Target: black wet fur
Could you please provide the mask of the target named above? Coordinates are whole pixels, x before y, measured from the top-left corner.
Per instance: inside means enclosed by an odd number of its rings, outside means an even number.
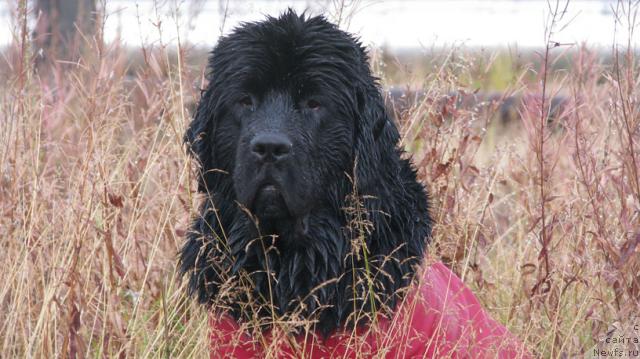
[[[416,172],[398,145],[400,133],[386,111],[376,78],[372,76],[365,50],[358,40],[321,17],[309,17],[290,10],[277,18],[269,17],[264,21],[244,24],[222,38],[212,52],[208,64],[208,86],[203,92],[194,117],[185,135],[188,149],[200,166],[198,190],[205,198],[180,254],[180,269],[188,280],[189,291],[203,304],[218,303],[238,320],[267,319],[296,312],[304,318],[316,321],[315,328],[325,334],[351,322],[354,311],[370,312],[372,301],[376,308],[394,308],[402,288],[407,287],[423,257],[431,229],[426,190],[416,179]],[[266,136],[286,144],[284,159],[258,159],[253,142]],[[257,303],[257,311],[244,305],[248,300]],[[357,240],[366,237],[367,254]],[[245,290],[220,290],[229,287],[249,287]],[[367,273],[364,258],[366,253],[370,267]],[[374,294],[367,291],[371,283]]]

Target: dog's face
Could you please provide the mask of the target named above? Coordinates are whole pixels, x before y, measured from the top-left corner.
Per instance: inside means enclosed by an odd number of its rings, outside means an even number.
[[[215,50],[210,63],[216,102],[213,117],[215,128],[212,149],[215,153],[218,168],[231,174],[237,202],[259,219],[262,234],[279,234],[284,227],[296,226],[302,228],[310,212],[326,204],[327,198],[323,192],[353,170],[355,132],[359,122],[359,107],[363,101],[363,79],[369,76],[366,56],[360,47],[353,47],[354,40],[345,33],[317,18],[306,23],[293,24],[280,19],[243,28],[222,40]]]
[[[349,102],[350,94],[339,94],[333,89],[344,88],[355,94],[356,90],[347,80],[346,76],[341,76],[339,84],[332,84],[335,79],[331,71],[348,71],[321,59],[331,56],[321,51],[296,52],[294,45],[285,42],[282,49],[274,49],[274,56],[265,58],[260,68],[249,68],[238,76],[239,85],[226,105],[230,111],[221,118],[221,125],[230,129],[221,132],[232,137],[221,141],[229,141],[234,147],[235,155],[230,159],[234,187],[238,201],[264,224],[263,230],[278,232],[277,227],[301,220],[312,210],[324,204],[320,189],[329,186],[349,170],[353,160],[353,136],[356,123],[355,111],[343,111],[355,105]],[[248,55],[239,53],[239,59]],[[310,38],[302,41],[314,41]]]
[[[323,18],[299,16],[290,11],[280,17],[243,25],[219,41],[209,60],[209,83],[203,93],[194,118],[185,135],[189,149],[200,165],[199,190],[206,197],[181,254],[181,270],[190,275],[190,290],[197,293],[202,302],[216,301],[221,292],[236,316],[271,318],[274,310],[279,314],[302,313],[304,317],[319,316],[319,327],[325,332],[343,324],[356,308],[393,306],[399,289],[406,285],[422,255],[431,228],[425,190],[416,180],[415,172],[397,147],[399,136],[397,129],[386,113],[380,92],[369,68],[366,52],[358,41]],[[257,297],[259,309],[250,312],[242,302]],[[235,283],[247,289],[235,291],[225,287]],[[363,237],[366,242],[367,262],[361,254]],[[373,283],[364,277],[375,277]]]

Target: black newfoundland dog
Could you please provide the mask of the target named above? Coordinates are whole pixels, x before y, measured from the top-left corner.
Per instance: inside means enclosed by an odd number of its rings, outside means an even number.
[[[205,199],[180,256],[181,270],[188,277],[190,290],[203,303],[213,304],[240,320],[256,320],[288,317],[312,321],[316,330],[326,334],[339,327],[364,323],[370,316],[357,314],[393,308],[421,262],[431,229],[427,195],[424,188],[416,179],[416,173],[398,145],[399,131],[386,111],[377,81],[370,71],[366,51],[357,39],[342,31],[322,17],[306,17],[290,10],[278,18],[269,17],[266,21],[245,24],[220,40],[209,58],[208,86],[204,91],[184,140],[201,168],[198,189]]]

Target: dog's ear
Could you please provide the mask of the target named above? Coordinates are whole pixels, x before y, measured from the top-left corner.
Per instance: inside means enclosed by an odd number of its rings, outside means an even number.
[[[213,150],[213,141],[212,137],[215,130],[215,119],[214,92],[211,85],[203,91],[193,119],[185,133],[184,138],[188,153],[194,157],[198,162],[203,173],[198,181],[199,185],[199,191],[205,191],[206,177],[206,171],[214,167],[215,161],[215,154]]]
[[[393,147],[397,142],[399,138],[399,134],[396,126],[391,119],[386,110],[382,96],[378,87],[375,83],[372,85],[365,85],[357,89],[356,95],[358,110],[360,117],[359,131],[363,131],[358,135],[362,136],[360,140],[368,140],[369,134],[374,142],[381,141],[380,145],[384,147],[390,145]],[[392,143],[384,143],[390,141]]]
[[[371,177],[371,186],[380,180],[379,176],[378,167],[387,168],[382,162],[390,161],[392,163],[396,162],[390,159],[396,155],[396,147],[399,140],[399,133],[395,124],[389,116],[385,108],[381,93],[375,83],[368,86],[364,86],[357,90],[358,119],[357,123],[355,145],[359,164],[358,167],[369,170],[357,172],[359,184],[368,184],[367,177]]]
[[[384,213],[395,213],[402,207],[407,207],[407,203],[399,203],[396,193],[398,187],[403,187],[406,181],[400,157],[401,150],[397,148],[400,136],[397,127],[386,111],[381,93],[372,80],[370,86],[365,88],[358,96],[359,108],[359,122],[357,126],[355,146],[355,174],[359,195],[363,196],[369,219],[376,227],[377,236],[382,236],[385,232],[381,230],[388,221]]]

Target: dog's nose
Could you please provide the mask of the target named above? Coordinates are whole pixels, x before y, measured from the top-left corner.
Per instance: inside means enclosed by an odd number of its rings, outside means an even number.
[[[291,141],[285,135],[269,133],[270,134],[260,134],[255,136],[250,143],[250,148],[254,156],[262,162],[275,162],[284,159],[289,155],[292,145]]]

